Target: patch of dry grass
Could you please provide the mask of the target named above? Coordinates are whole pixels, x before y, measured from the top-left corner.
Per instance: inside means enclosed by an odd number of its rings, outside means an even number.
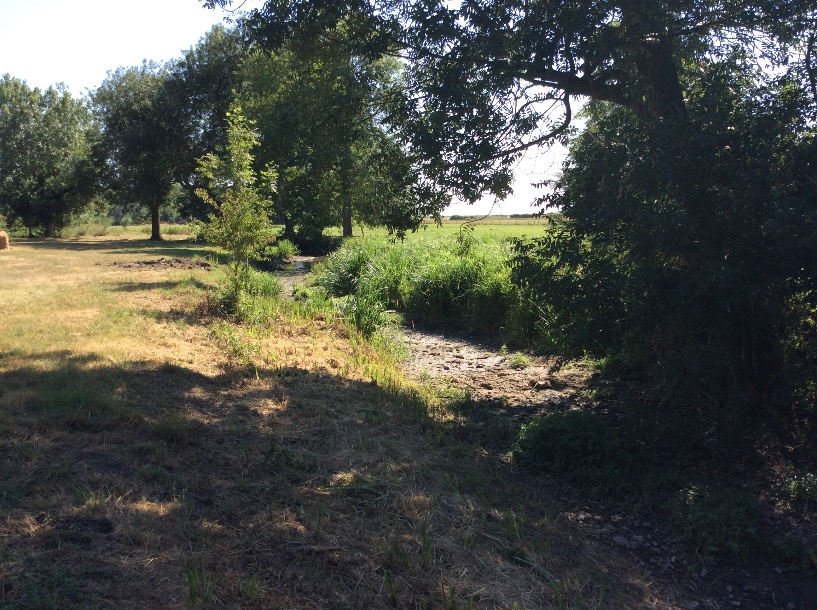
[[[545,482],[514,472],[500,454],[486,448],[427,391],[408,384],[389,361],[335,321],[292,315],[281,305],[276,319],[259,329],[208,318],[199,307],[213,278],[206,271],[136,270],[109,266],[116,261],[156,258],[159,249],[184,249],[204,257],[208,251],[182,243],[158,245],[110,239],[78,242],[18,242],[0,261],[10,281],[0,308],[0,512],[0,606],[11,608],[176,607],[316,608],[515,608],[675,607],[635,567],[601,543],[583,538],[562,519]],[[230,356],[230,340],[247,361]]]

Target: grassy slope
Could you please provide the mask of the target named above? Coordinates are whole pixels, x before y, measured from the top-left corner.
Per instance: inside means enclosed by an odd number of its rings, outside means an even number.
[[[209,256],[208,250],[182,242],[156,244],[107,237],[96,240],[15,242],[15,250],[0,253],[0,271],[6,280],[0,307],[0,573],[0,606],[11,608],[139,608],[195,606],[265,608],[410,608],[673,607],[672,594],[658,589],[621,555],[576,533],[550,498],[546,483],[514,473],[495,444],[496,431],[475,431],[433,409],[433,400],[406,384],[387,362],[357,341],[342,325],[282,313],[269,327],[249,330],[222,324],[200,312],[207,286],[216,283],[219,272],[122,268],[111,263],[171,256]]]

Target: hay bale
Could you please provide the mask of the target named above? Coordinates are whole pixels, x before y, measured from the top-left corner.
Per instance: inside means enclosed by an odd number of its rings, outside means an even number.
[[[7,233],[3,231],[0,231],[0,250],[7,250],[11,249],[9,237]]]

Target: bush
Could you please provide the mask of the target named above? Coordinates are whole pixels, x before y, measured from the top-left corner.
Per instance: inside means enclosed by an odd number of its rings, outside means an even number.
[[[279,297],[282,291],[282,287],[278,278],[270,274],[250,269],[244,285],[238,285],[233,282],[226,283],[218,297],[219,305],[224,312],[233,315],[246,322],[258,323],[271,316],[271,309],[270,300]]]
[[[682,121],[644,121],[622,107],[595,101],[585,106],[586,127],[572,139],[569,156],[547,202],[565,215],[553,233],[518,247],[513,279],[539,306],[544,350],[576,358],[586,353],[649,375],[656,387],[655,395],[668,402],[723,406],[736,404],[761,415],[796,402],[807,405],[817,393],[814,285],[817,281],[814,230],[817,220],[811,173],[817,155],[817,134],[806,112],[813,98],[788,76],[766,81],[750,69],[745,57],[737,55],[718,62],[684,66],[682,78],[689,88],[688,113]]]
[[[670,503],[672,519],[683,538],[696,545],[702,554],[723,553],[739,558],[754,550],[761,542],[761,521],[759,512],[753,503],[743,495],[728,489],[692,485],[682,489]]]
[[[357,294],[361,282],[368,285],[367,294],[375,293],[384,310],[397,310],[414,322],[428,326],[480,332],[498,332],[502,327],[516,296],[510,281],[510,272],[508,267],[509,245],[503,242],[490,243],[478,240],[458,256],[459,245],[449,238],[438,240],[418,240],[408,243],[392,243],[376,239],[347,241],[317,272],[317,284],[325,288],[330,295],[338,297]]]
[[[372,282],[360,281],[356,291],[342,300],[341,310],[344,316],[367,338],[372,336],[380,329],[396,321],[395,316],[385,306],[379,290]]]
[[[566,476],[578,483],[586,484],[607,492],[621,491],[625,484],[626,455],[621,442],[616,434],[598,415],[584,411],[571,411],[537,418],[522,428],[512,450],[513,459],[524,467],[541,470],[554,475]]]

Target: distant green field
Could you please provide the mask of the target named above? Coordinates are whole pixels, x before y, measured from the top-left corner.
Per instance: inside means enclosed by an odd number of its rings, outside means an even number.
[[[455,235],[465,225],[474,227],[474,235],[478,237],[534,237],[543,234],[550,225],[550,219],[546,217],[540,218],[511,218],[507,216],[492,216],[485,218],[475,217],[471,219],[451,220],[445,217],[442,224],[438,225],[432,221],[423,224],[417,232],[408,234],[406,239],[411,239]],[[354,229],[354,236],[366,235],[387,236],[387,231],[384,227],[372,228],[363,228],[356,225]],[[325,230],[325,234],[335,236],[341,235],[341,227],[333,227]]]

